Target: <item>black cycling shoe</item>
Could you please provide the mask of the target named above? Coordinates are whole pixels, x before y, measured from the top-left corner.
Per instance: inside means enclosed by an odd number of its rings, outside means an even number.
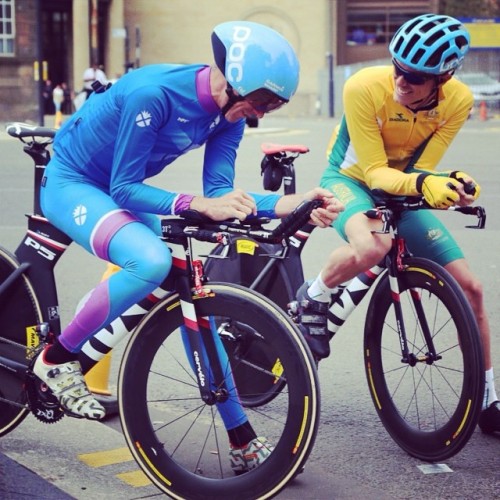
[[[479,422],[479,427],[483,433],[490,434],[496,432],[500,432],[500,401],[495,401],[487,408],[482,411],[480,415]]]
[[[311,351],[316,360],[324,359],[330,355],[330,338],[327,327],[327,316],[329,305],[328,303],[324,303],[311,299],[307,293],[310,284],[306,282],[297,290],[296,300],[288,305],[291,315],[293,316]]]

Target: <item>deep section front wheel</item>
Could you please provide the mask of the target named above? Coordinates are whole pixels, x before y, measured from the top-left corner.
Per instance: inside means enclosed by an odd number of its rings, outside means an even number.
[[[426,461],[438,461],[446,459],[458,453],[468,441],[476,426],[481,407],[484,387],[484,373],[482,351],[478,328],[472,311],[462,291],[454,279],[443,268],[425,259],[412,258],[405,260],[405,268],[398,275],[402,313],[401,323],[405,328],[409,351],[408,359],[403,359],[396,315],[387,273],[378,284],[368,307],[364,338],[364,351],[366,375],[374,404],[383,425],[398,445],[411,455]],[[429,336],[423,335],[427,327]]]
[[[41,311],[30,281],[21,273],[17,278],[13,280],[0,297],[0,436],[7,434],[18,426],[28,414],[24,374],[29,363],[32,350],[39,343],[35,328],[41,321]],[[19,265],[15,257],[0,246],[0,285],[6,282]]]
[[[262,464],[249,472],[236,476],[230,466],[228,436],[222,418],[225,404],[236,404],[237,394],[232,393],[227,400],[211,405],[202,401],[191,363],[187,359],[181,327],[183,321],[179,299],[176,294],[167,297],[148,314],[135,330],[125,350],[119,376],[120,417],[126,440],[137,462],[149,478],[164,492],[175,498],[204,499],[236,498],[241,499],[269,498],[282,489],[292,477],[300,471],[313,446],[319,418],[319,390],[315,365],[297,329],[285,314],[266,298],[242,287],[220,283],[210,285],[211,293],[194,301],[198,317],[212,317],[217,325],[237,324],[239,328],[262,335],[270,350],[278,354],[280,367],[274,373],[267,370],[267,359],[261,367],[258,359],[251,359],[256,374],[266,373],[268,377],[283,384],[283,388],[272,401],[255,409],[245,409],[246,416],[258,435],[268,439],[270,455]],[[225,354],[223,369],[229,381],[231,377],[231,367]],[[219,328],[214,337],[227,336],[227,330]]]

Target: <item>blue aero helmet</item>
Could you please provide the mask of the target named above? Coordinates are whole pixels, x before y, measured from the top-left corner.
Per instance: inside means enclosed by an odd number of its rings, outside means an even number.
[[[393,58],[407,66],[414,71],[436,75],[442,75],[454,72],[461,65],[470,45],[470,35],[459,20],[449,16],[434,14],[424,14],[405,22],[394,35],[389,46],[389,50]]]
[[[278,108],[289,101],[296,91],[298,85],[300,66],[294,50],[288,41],[278,32],[264,25],[247,21],[233,21],[220,24],[215,27],[212,34],[212,45],[215,63],[224,76],[228,84],[227,92],[230,98],[229,106],[226,110],[236,102],[244,99],[248,101],[259,111],[268,112]],[[231,89],[237,91],[236,96]]]

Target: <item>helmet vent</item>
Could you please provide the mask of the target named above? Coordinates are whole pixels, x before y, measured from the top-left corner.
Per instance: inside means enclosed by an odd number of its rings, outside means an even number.
[[[425,40],[425,45],[427,45],[429,47],[433,46],[436,42],[437,42],[443,37],[443,33],[442,31],[438,31]]]
[[[432,67],[439,64],[442,62],[444,53],[446,52],[450,45],[448,42],[444,44],[443,44],[436,50],[435,51],[427,63],[428,67]],[[457,58],[453,55],[447,57],[447,58],[443,61],[447,63],[448,61],[456,59]]]

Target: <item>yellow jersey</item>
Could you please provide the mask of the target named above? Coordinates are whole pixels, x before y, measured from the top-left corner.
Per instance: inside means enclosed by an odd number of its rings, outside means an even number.
[[[417,195],[416,180],[421,171],[433,171],[469,115],[473,104],[473,95],[466,85],[452,78],[440,87],[437,106],[427,110],[412,111],[394,100],[395,85],[392,66],[379,66],[362,69],[347,80],[343,92],[344,114],[330,141],[327,153],[329,164],[325,172],[334,169],[366,185],[371,189],[378,188],[392,194],[405,195]],[[413,157],[418,157],[415,163]]]

